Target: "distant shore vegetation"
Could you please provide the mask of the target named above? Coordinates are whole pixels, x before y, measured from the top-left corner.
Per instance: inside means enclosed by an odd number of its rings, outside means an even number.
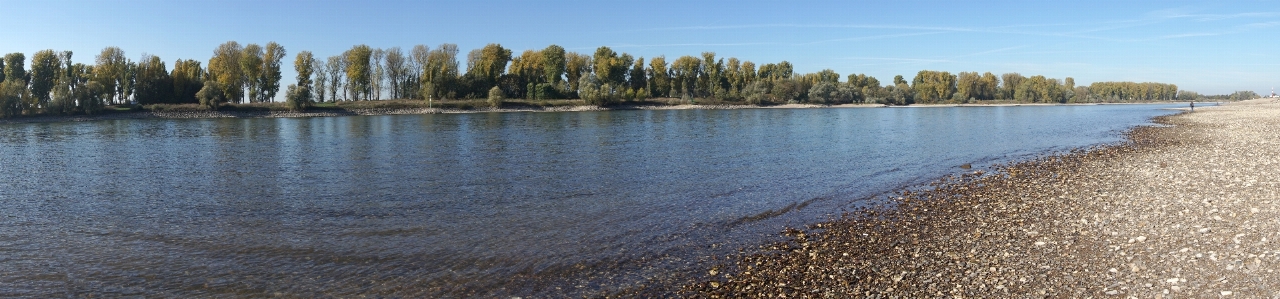
[[[790,62],[762,63],[719,57],[713,52],[681,56],[669,61],[666,56],[636,57],[601,46],[592,53],[574,53],[554,44],[539,50],[525,50],[518,55],[496,43],[472,50],[460,61],[457,45],[445,43],[434,48],[419,44],[406,51],[398,47],[381,49],[359,44],[338,55],[321,58],[302,50],[292,57],[297,83],[281,88],[282,69],[288,61],[286,48],[272,41],[264,46],[230,41],[217,46],[207,62],[178,58],[170,69],[160,57],[145,54],[134,62],[119,47],[107,47],[95,56],[94,64],[72,63],[72,51],[41,50],[33,54],[29,62],[23,53],[6,54],[0,64],[0,117],[89,114],[123,110],[170,109],[279,109],[300,110],[368,106],[342,104],[361,101],[394,100],[401,106],[408,100],[435,106],[469,108],[510,105],[590,105],[603,106],[638,103],[775,105],[796,103],[813,104],[843,104],[858,103],[891,105],[987,103],[1091,103],[1232,100],[1255,99],[1258,95],[1248,90],[1213,97],[1179,89],[1173,83],[1095,82],[1087,86],[1077,86],[1071,77],[1060,79],[1014,73],[920,71],[909,81],[901,74],[886,82],[860,73],[843,76],[830,69],[798,75]],[[272,102],[283,88],[285,102]]]

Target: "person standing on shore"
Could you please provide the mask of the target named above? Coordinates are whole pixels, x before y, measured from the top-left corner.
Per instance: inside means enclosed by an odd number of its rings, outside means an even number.
[[[1191,101],[1190,104],[1190,111],[1193,112],[1194,112],[1194,101]]]

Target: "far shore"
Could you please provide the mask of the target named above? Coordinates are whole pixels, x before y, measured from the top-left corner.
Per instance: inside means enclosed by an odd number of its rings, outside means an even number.
[[[503,107],[499,108],[484,107],[470,108],[427,108],[423,107],[310,109],[298,111],[270,109],[248,110],[209,110],[187,109],[154,111],[143,109],[112,111],[89,115],[48,115],[26,116],[4,119],[0,119],[0,124],[19,123],[75,122],[84,121],[135,119],[202,119],[225,118],[282,118],[350,116],[407,115],[471,113],[520,112],[566,112],[589,111],[638,110],[696,110],[755,109],[801,109],[824,108],[926,108],[949,107],[1005,107],[1028,106],[1077,106],[1139,104],[1188,104],[1188,102],[1145,102],[1143,103],[976,103],[954,104],[915,104],[900,106],[881,104],[791,104],[769,105],[723,104],[673,104],[655,103],[623,104],[606,106],[580,105]]]

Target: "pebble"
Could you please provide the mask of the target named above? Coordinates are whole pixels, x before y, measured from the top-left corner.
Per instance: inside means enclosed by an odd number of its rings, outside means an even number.
[[[721,268],[728,280],[713,289],[708,282],[684,286],[677,297],[737,298],[802,297],[891,297],[990,297],[997,289],[1005,297],[1091,297],[1082,285],[1108,286],[1102,293],[1143,298],[1168,297],[1170,292],[1212,293],[1231,297],[1236,289],[1264,290],[1259,295],[1280,291],[1280,280],[1258,275],[1263,268],[1269,273],[1275,246],[1262,237],[1280,231],[1280,223],[1270,211],[1272,198],[1280,198],[1280,147],[1271,139],[1280,134],[1280,103],[1266,100],[1208,108],[1155,120],[1168,127],[1134,129],[1125,144],[1097,147],[995,167],[984,175],[965,174],[942,179],[925,188],[899,192],[821,226],[822,231],[788,234],[790,240],[769,246],[763,253],[747,253]],[[813,258],[810,252],[842,252]]]

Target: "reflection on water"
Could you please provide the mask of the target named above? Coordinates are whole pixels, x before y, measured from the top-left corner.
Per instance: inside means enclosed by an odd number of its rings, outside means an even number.
[[[1040,153],[1120,140],[1119,132],[1156,115],[1172,113],[1151,105],[1110,105],[1104,106],[839,109],[777,109],[458,114],[284,119],[118,120],[91,122],[0,125],[0,270],[0,297],[39,297],[152,295],[171,297],[242,295],[336,296],[383,295],[408,297],[596,294],[634,286],[650,279],[678,278],[682,270],[705,266],[709,258],[773,239],[782,229],[832,217],[864,198],[959,171],[955,166],[969,162],[980,167]]]

